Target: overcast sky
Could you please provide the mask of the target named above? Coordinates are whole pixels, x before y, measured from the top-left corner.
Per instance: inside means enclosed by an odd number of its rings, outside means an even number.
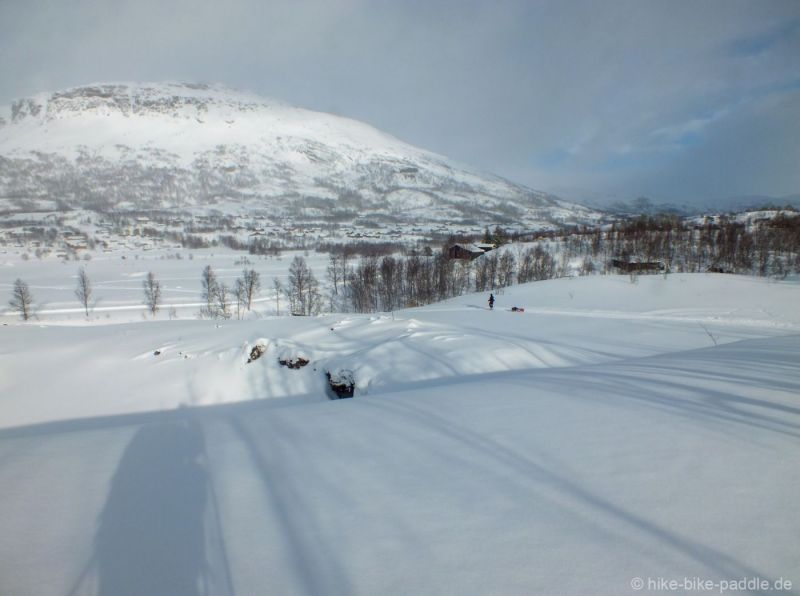
[[[778,196],[800,192],[800,0],[631,0],[551,1],[323,0],[310,2],[261,0],[0,0],[0,103],[33,93],[100,81],[193,81],[218,82],[314,109],[333,112],[362,120],[413,144],[538,189],[553,191],[578,199],[589,192],[628,199],[644,195],[653,199],[689,202],[734,195],[763,194]]]

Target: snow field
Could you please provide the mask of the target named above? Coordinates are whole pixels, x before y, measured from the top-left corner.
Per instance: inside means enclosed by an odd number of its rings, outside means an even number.
[[[397,390],[413,384],[479,377],[487,373],[592,364],[703,347],[742,339],[783,334],[800,328],[797,284],[712,275],[647,276],[634,285],[617,276],[556,280],[516,286],[499,295],[494,312],[485,308],[483,295],[467,295],[440,304],[388,314],[305,317],[272,317],[242,321],[166,320],[110,325],[91,323],[49,325],[13,324],[3,327],[0,393],[13,397],[0,402],[0,427],[43,422],[49,420],[170,409],[183,405],[207,405],[257,399],[293,397],[316,401],[326,400],[324,370],[353,370],[359,396]],[[312,362],[300,371],[279,366],[278,359],[302,355]],[[261,360],[246,364],[251,348],[259,342],[268,348]],[[177,277],[167,278],[171,284],[198,283],[193,279],[179,281]],[[510,313],[511,305],[525,306],[525,313]],[[217,268],[224,280],[227,269]]]
[[[464,296],[441,304],[389,314],[266,318],[237,322],[170,320],[117,324],[5,325],[0,330],[0,593],[5,594],[281,594],[633,594],[632,578],[788,579],[800,586],[795,498],[800,487],[800,371],[798,284],[720,275],[641,276],[635,285],[625,277],[591,277],[540,282],[506,289],[490,313],[483,295]],[[320,369],[327,366],[353,369],[358,387],[354,400],[327,401]],[[300,371],[279,367],[276,359],[287,354],[305,354],[312,362]],[[249,347],[263,341],[269,348],[261,359],[245,365]]]

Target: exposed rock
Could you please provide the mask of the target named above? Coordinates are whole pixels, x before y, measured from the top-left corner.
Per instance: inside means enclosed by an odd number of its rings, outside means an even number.
[[[257,344],[250,350],[250,355],[246,363],[250,363],[261,357],[266,351],[267,347],[263,344]]]
[[[340,370],[336,372],[326,371],[326,376],[328,380],[331,390],[337,399],[348,398],[352,398],[354,394],[355,384],[353,372],[348,370]]]
[[[279,358],[279,364],[287,367],[291,369],[299,369],[304,367],[311,361],[301,356],[291,358]]]

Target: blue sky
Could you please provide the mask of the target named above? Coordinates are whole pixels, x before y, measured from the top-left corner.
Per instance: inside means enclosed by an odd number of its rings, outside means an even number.
[[[700,202],[719,197],[756,194],[779,196],[800,193],[800,0],[611,0],[597,1],[351,0],[276,1],[138,0],[2,0],[0,10],[0,103],[39,91],[107,80],[170,80],[219,82],[315,109],[329,111],[366,121],[411,143],[539,189],[553,191],[575,199],[600,196],[628,199],[643,195],[662,201]]]

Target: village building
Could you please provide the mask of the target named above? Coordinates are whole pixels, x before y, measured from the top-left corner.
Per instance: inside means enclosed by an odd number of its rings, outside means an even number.
[[[486,251],[473,244],[454,244],[448,248],[448,257],[452,259],[467,260],[472,260],[486,253]]]

